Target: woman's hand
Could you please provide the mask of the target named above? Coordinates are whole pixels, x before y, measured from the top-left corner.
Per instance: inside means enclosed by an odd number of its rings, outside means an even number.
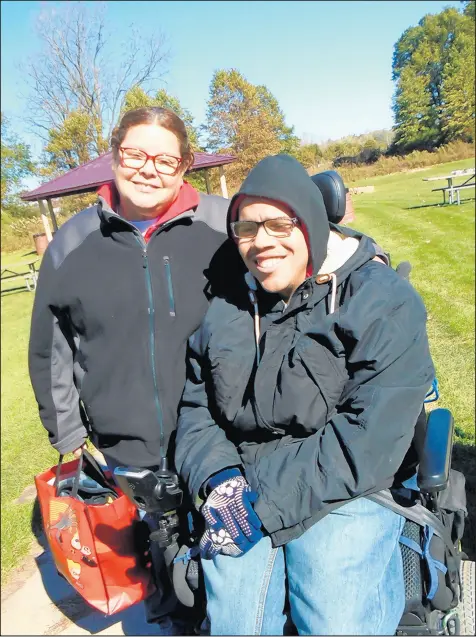
[[[74,450],[72,453],[74,457],[74,458],[78,459],[81,455],[84,448],[85,449],[86,448],[86,444],[85,442],[82,446]]]
[[[263,536],[261,529],[262,524],[252,507],[257,498],[257,494],[252,489],[238,469],[233,468],[220,472],[209,481],[209,487],[214,487],[202,508],[202,512],[207,524],[207,529],[201,541],[200,545],[202,556],[208,559],[219,553],[239,557],[253,547]]]

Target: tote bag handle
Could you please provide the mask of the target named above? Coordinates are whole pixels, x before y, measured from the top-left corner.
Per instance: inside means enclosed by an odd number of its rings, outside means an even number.
[[[79,487],[80,481],[80,475],[82,470],[83,464],[83,454],[82,452],[80,458],[79,456],[78,466],[75,474],[71,496],[76,499],[78,494]],[[56,497],[59,497],[59,487],[61,470],[63,462],[64,455],[60,454],[56,472],[55,480],[54,484],[55,488],[55,493]]]

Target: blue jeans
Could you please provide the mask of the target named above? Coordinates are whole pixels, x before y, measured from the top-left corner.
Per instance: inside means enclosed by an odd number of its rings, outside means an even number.
[[[220,555],[211,560],[202,560],[207,596],[207,609],[212,635],[282,635],[286,618],[283,611],[285,603],[285,581],[287,576],[291,618],[299,635],[393,635],[403,614],[405,599],[403,572],[399,541],[404,522],[401,516],[364,497],[350,502],[331,513],[311,527],[300,537],[279,548],[273,548],[269,537],[265,537],[247,553],[238,558]]]

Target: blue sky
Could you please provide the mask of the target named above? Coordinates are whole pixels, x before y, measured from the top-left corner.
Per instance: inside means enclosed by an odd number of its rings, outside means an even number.
[[[426,13],[437,13],[447,6],[460,7],[460,1],[417,1],[342,1],[336,0],[320,2],[281,1],[277,2],[180,2],[106,2],[106,15],[111,32],[117,34],[114,46],[119,47],[133,22],[145,36],[161,30],[166,34],[172,54],[162,86],[179,98],[182,104],[190,110],[199,124],[204,122],[210,82],[214,71],[223,68],[238,68],[251,83],[266,85],[278,100],[288,124],[293,125],[296,133],[307,141],[320,141],[392,126],[391,101],[394,87],[391,79],[392,47],[405,29],[416,24]],[[20,95],[25,92],[24,74],[28,58],[40,51],[40,43],[35,34],[34,25],[42,6],[59,3],[3,1],[1,5],[1,109],[11,118],[14,130],[38,152],[40,148],[38,141],[27,131],[22,121],[25,103]]]

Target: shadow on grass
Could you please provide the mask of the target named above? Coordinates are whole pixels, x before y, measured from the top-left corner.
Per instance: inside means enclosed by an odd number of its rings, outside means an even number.
[[[466,477],[466,489],[468,516],[465,521],[465,528],[462,543],[462,549],[468,556],[469,560],[476,561],[476,446],[465,445],[456,442],[453,447],[452,460],[452,468],[461,472]]]
[[[80,628],[88,631],[92,634],[96,634],[120,622],[123,635],[165,635],[176,634],[167,629],[161,630],[160,626],[147,624],[145,618],[145,611],[143,602],[133,606],[112,616],[107,616],[90,606],[86,602],[76,591],[57,571],[43,529],[40,507],[37,497],[34,503],[31,524],[31,529],[43,551],[41,555],[35,558],[45,591],[53,604],[62,612],[64,616]],[[53,631],[55,626],[48,628]],[[56,634],[54,631],[48,634]]]
[[[17,293],[27,292],[31,293],[32,292],[25,287],[27,286],[23,286],[21,287],[10,288],[2,290],[1,291],[1,295],[2,297],[9,296],[13,294],[19,294]]]
[[[402,209],[407,210],[412,210],[426,208],[430,207],[435,208],[447,208],[447,207],[455,205],[456,204],[442,203],[429,203],[431,204],[426,204],[404,208]],[[474,196],[473,198],[469,198],[463,199],[460,200],[460,204],[462,204],[466,202],[475,201],[475,200]]]

